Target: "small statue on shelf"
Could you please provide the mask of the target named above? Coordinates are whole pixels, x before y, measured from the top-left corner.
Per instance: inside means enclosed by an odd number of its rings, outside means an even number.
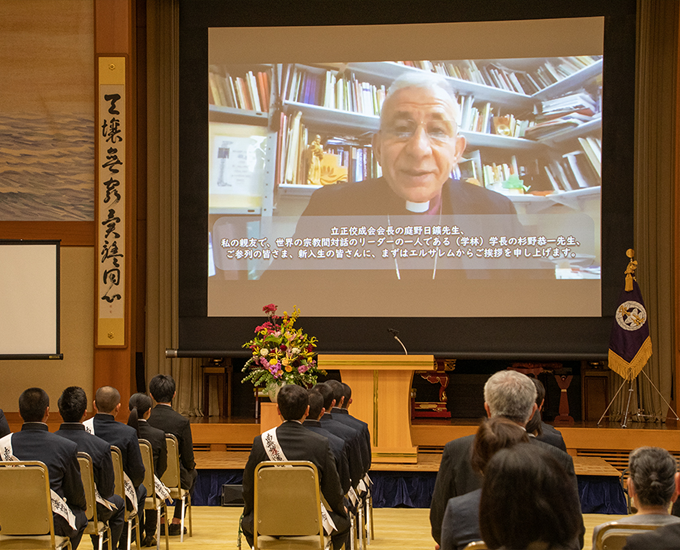
[[[324,153],[320,135],[316,135],[314,139],[307,148],[308,163],[307,184],[312,185],[321,185],[321,164],[324,158]]]

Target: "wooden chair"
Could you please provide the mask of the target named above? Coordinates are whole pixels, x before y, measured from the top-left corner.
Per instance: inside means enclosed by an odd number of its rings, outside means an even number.
[[[307,461],[290,461],[286,462],[262,462],[255,468],[254,493],[254,550],[285,549],[313,549],[324,550],[330,543],[330,538],[324,535],[321,511],[321,498],[318,472],[314,464]],[[295,510],[294,514],[285,512]]]
[[[160,526],[161,516],[165,521],[165,542],[166,550],[169,550],[169,539],[168,510],[166,501],[157,496],[155,486],[155,474],[153,460],[153,450],[149,441],[143,439],[139,439],[140,450],[145,470],[144,485],[147,491],[147,495],[144,506],[144,510],[149,512],[152,510],[157,514],[156,531],[155,535],[157,542],[157,550],[160,548]]]
[[[465,548],[465,550],[487,550],[487,548],[486,544],[482,541],[473,541],[468,544]]]
[[[91,457],[88,453],[82,452],[78,452],[78,458],[83,486],[85,492],[87,505],[86,514],[88,523],[84,531],[84,535],[92,535],[98,537],[98,549],[102,550],[104,541],[111,542],[111,531],[108,522],[98,521],[96,502],[96,491],[93,466]]]
[[[646,525],[642,523],[637,524],[631,523],[620,523],[615,521],[604,524],[599,531],[594,545],[593,550],[622,550],[626,544],[627,537],[633,534],[648,532],[656,529],[659,525]]]
[[[22,548],[59,550],[63,548],[72,549],[69,537],[55,536],[48,469],[44,463],[36,461],[22,461],[2,464],[6,467],[0,467],[0,524],[2,528],[0,539],[0,549],[9,549]]]
[[[183,542],[185,517],[188,513],[189,525],[189,536],[193,536],[192,530],[191,497],[189,491],[181,487],[179,448],[178,439],[172,434],[166,434],[167,456],[167,469],[160,480],[169,488],[172,499],[181,500],[182,504],[180,532],[180,542]]]
[[[125,514],[124,519],[128,527],[127,536],[127,550],[131,549],[131,541],[132,529],[134,528],[136,536],[136,540],[137,550],[141,550],[140,531],[140,525],[139,514],[133,511],[128,511],[124,485],[124,473],[122,453],[118,447],[111,445],[111,451],[115,480],[115,494],[122,497],[125,504]]]

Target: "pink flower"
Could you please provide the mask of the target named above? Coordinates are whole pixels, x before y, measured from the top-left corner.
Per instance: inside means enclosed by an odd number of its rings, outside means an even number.
[[[297,370],[301,374],[305,373],[309,368],[309,365],[305,364],[300,366],[299,366]]]
[[[263,307],[263,312],[264,312],[268,315],[274,314],[276,312],[277,308],[276,304],[271,303]]]

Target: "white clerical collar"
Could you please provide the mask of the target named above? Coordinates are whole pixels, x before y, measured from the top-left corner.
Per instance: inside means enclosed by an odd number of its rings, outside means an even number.
[[[407,211],[415,213],[422,213],[427,212],[430,206],[430,201],[424,202],[412,202],[407,200],[405,207]]]

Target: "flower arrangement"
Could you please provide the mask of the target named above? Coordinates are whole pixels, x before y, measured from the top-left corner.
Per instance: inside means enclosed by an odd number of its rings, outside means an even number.
[[[250,380],[254,386],[268,389],[285,384],[293,384],[309,387],[314,385],[319,374],[327,374],[318,368],[314,358],[317,339],[304,333],[302,329],[293,327],[300,313],[296,305],[291,316],[286,311],[282,316],[276,315],[277,305],[269,304],[262,308],[268,318],[265,323],[255,328],[256,337],[242,346],[251,349],[252,357],[245,363],[243,371],[248,373],[242,381]]]

